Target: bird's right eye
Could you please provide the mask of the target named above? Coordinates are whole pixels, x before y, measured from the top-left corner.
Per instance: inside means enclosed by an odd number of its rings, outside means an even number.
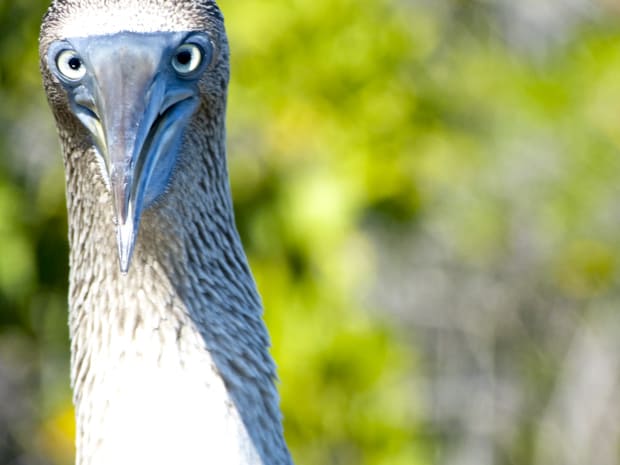
[[[177,49],[172,59],[172,66],[176,72],[183,76],[189,75],[198,69],[203,59],[203,53],[201,49],[198,45],[191,43],[185,43]]]
[[[57,55],[56,62],[57,67],[60,72],[67,80],[74,81],[78,81],[83,78],[86,72],[86,69],[82,60],[74,50],[63,50]]]

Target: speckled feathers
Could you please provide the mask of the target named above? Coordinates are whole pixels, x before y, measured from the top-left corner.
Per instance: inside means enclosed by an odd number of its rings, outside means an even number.
[[[90,0],[54,0],[44,18],[44,28],[49,27],[55,36],[50,38],[73,37],[107,34],[121,31],[142,32],[200,30],[207,30],[215,23],[222,22],[223,18],[216,4],[211,0],[110,0],[106,1]]]

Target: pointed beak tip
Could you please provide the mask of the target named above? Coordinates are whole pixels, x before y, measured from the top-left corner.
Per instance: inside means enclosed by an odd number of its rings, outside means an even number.
[[[130,264],[130,259],[128,258],[124,258],[126,259],[121,258],[120,261],[120,270],[122,275],[127,275],[128,273],[129,268]]]
[[[133,252],[135,238],[133,222],[131,220],[124,223],[120,223],[117,227],[117,235],[118,247],[120,270],[122,274],[127,274],[130,266]]]

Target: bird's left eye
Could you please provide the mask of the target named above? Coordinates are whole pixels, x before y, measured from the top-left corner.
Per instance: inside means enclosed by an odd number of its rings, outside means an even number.
[[[190,74],[199,68],[203,58],[203,54],[201,49],[198,45],[190,43],[186,43],[177,48],[172,58],[172,66],[176,72],[182,75],[186,75]]]
[[[77,81],[84,77],[86,70],[81,58],[79,56],[74,50],[63,50],[58,55],[56,59],[57,68],[65,78],[71,81]]]

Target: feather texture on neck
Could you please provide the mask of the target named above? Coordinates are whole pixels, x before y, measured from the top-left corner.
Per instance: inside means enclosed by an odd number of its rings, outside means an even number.
[[[118,269],[110,194],[101,176],[92,148],[77,148],[61,133],[66,156],[70,246],[70,328],[72,340],[72,380],[76,404],[78,465],[136,464],[286,464],[291,463],[282,434],[277,392],[274,385],[275,369],[268,351],[269,340],[262,318],[262,307],[235,226],[220,137],[186,144],[194,149],[183,151],[168,192],[144,215],[131,269],[125,276]]]

